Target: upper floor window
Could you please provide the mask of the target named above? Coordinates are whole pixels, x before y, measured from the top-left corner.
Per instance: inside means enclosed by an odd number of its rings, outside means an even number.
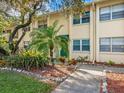
[[[124,18],[124,4],[117,4],[119,5],[107,6],[109,7],[100,8],[100,21],[110,20],[120,18]]]
[[[111,16],[110,7],[104,7],[106,8],[101,8],[100,11],[100,21],[110,20]]]
[[[112,19],[120,18],[124,18],[124,4],[118,4],[120,5],[116,5],[112,6]]]
[[[75,14],[73,17],[73,24],[80,24],[80,14]]]
[[[89,23],[90,21],[90,12],[88,11],[86,12],[85,12],[81,14],[77,14],[73,15],[73,24],[78,24],[85,23]]]
[[[82,14],[82,23],[89,23],[90,21],[90,12],[88,11]]]

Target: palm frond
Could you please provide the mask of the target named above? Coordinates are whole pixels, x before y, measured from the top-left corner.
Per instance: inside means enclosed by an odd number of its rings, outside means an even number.
[[[36,29],[33,33],[32,31],[31,38],[32,36],[32,41],[30,45],[32,49],[34,49],[40,51],[48,52],[48,55],[51,49],[54,50],[59,50],[59,48],[64,49],[68,54],[68,44],[69,38],[61,35],[59,37],[57,34],[60,30],[62,27],[62,25],[57,28],[58,21],[55,21],[52,26],[51,26],[44,28],[41,29],[41,28]]]

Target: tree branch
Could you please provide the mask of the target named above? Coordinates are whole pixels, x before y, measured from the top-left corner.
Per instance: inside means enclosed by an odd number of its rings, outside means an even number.
[[[39,1],[39,2],[36,2],[36,4],[34,5],[34,7],[33,7],[33,11],[29,14],[28,21],[25,23],[20,25],[17,25],[10,36],[9,38],[9,45],[11,46],[11,45],[13,45],[13,40],[17,32],[18,32],[19,29],[23,28],[31,24],[32,18],[33,16],[36,13],[36,11],[38,11],[42,7],[42,2]],[[17,41],[17,44],[15,45],[15,48],[19,45],[18,42],[20,43],[20,39]],[[37,7],[40,4],[40,7],[38,8]],[[13,50],[15,50],[14,48]],[[41,4],[40,3],[41,3]],[[23,38],[23,37],[22,38]],[[21,39],[22,40],[22,39]],[[15,51],[14,51],[15,52]]]

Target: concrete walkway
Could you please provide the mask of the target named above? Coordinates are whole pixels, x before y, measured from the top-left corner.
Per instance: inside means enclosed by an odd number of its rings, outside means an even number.
[[[83,64],[79,64],[77,70],[72,74],[71,75],[71,76],[58,86],[52,93],[100,93],[100,80],[105,78],[105,72],[103,71],[107,70],[105,71],[124,73],[124,68],[109,67],[105,66],[87,65]]]
[[[100,89],[100,80],[104,75],[102,71],[104,70],[102,69],[96,68],[92,66],[92,69],[87,69],[86,66],[82,65],[72,74],[71,75],[71,76],[58,86],[52,93],[99,93]]]

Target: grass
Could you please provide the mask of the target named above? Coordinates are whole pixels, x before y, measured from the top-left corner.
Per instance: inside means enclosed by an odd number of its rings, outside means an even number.
[[[42,82],[37,82],[39,81],[35,80],[32,78],[28,76],[14,72],[6,71],[0,71],[0,93],[50,93],[52,89],[51,86]]]

